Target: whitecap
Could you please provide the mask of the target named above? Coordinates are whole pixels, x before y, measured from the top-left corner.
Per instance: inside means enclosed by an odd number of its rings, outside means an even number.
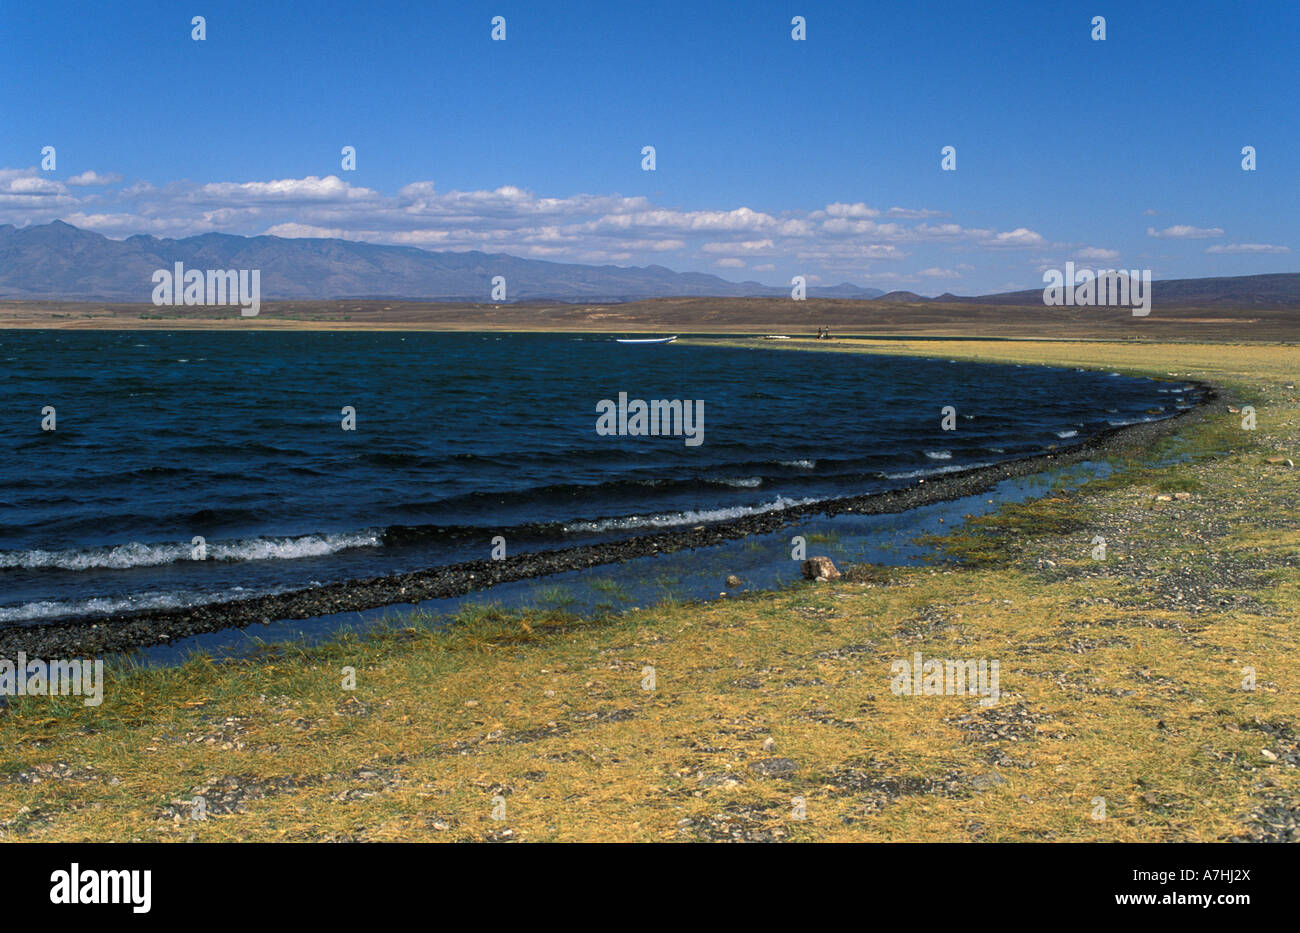
[[[755,488],[761,485],[763,481],[761,477],[719,477],[709,480],[712,482],[718,483],[737,488]]]
[[[237,586],[223,592],[201,593],[190,591],[176,591],[161,593],[146,593],[109,597],[95,597],[74,600],[38,601],[10,607],[0,607],[0,624],[31,622],[54,618],[66,618],[147,610],[168,609],[182,609],[228,601],[247,595],[243,587]],[[284,586],[265,591],[264,595],[272,595],[287,591]]]
[[[76,571],[161,566],[195,559],[191,542],[153,544],[130,542],[118,546],[60,550],[33,549],[0,552],[0,568],[52,568]],[[205,560],[232,562],[304,558],[324,556],[348,549],[381,546],[380,534],[374,530],[350,534],[326,534],[287,538],[255,538],[224,542],[207,542]]]
[[[775,501],[757,506],[740,506],[645,515],[634,515],[590,521],[574,522],[564,526],[565,532],[599,532],[654,527],[671,527],[721,521],[752,515],[757,515],[822,501],[816,498],[791,499],[779,496]]]

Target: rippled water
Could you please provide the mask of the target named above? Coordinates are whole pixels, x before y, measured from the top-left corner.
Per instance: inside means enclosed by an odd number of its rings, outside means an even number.
[[[497,334],[282,333],[6,332],[0,342],[0,623],[195,603],[487,557],[497,534],[511,553],[702,522],[905,484],[916,478],[1071,444],[1109,426],[1167,416],[1193,403],[1194,388],[1103,373],[904,358],[686,346],[627,346],[596,336]],[[690,447],[679,437],[599,436],[596,403],[622,392],[631,398],[701,400],[704,413],[704,443]],[[956,431],[941,431],[941,408],[957,409]],[[44,406],[56,409],[56,431],[41,430]],[[356,431],[341,429],[345,405],[356,411]],[[205,560],[194,560],[194,536],[205,539]]]

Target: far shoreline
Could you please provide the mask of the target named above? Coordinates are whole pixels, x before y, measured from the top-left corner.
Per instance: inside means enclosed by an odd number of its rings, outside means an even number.
[[[0,330],[195,332],[222,331],[307,332],[476,332],[723,335],[812,337],[824,326],[836,337],[853,336],[1059,340],[1277,342],[1295,342],[1295,311],[1268,307],[1202,307],[1156,302],[1148,316],[1135,318],[1128,308],[1003,305],[960,302],[807,298],[711,298],[686,296],[636,300],[561,302],[537,299],[508,303],[388,299],[328,300],[266,300],[256,317],[241,317],[238,308],[159,308],[147,303],[0,299]]]

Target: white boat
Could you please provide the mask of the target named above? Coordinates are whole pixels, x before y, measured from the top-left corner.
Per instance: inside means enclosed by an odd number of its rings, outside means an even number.
[[[786,340],[791,339],[788,335],[767,335],[762,338],[768,340]]]
[[[616,338],[616,342],[623,344],[663,344],[670,343],[676,340],[677,335],[665,338],[644,338],[634,339]]]

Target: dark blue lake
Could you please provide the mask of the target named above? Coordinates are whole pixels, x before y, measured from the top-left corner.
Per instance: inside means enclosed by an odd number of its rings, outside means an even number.
[[[498,535],[510,553],[595,541],[912,483],[922,476],[1069,445],[1110,426],[1168,416],[1194,402],[1195,387],[1093,372],[892,357],[672,345],[630,346],[592,335],[212,332],[6,332],[0,340],[0,624],[205,602],[488,557]],[[596,431],[598,404],[623,392],[631,399],[703,402],[702,444],[688,445],[681,436],[603,436]],[[942,408],[956,408],[955,430],[942,430]],[[45,407],[55,408],[55,431],[41,430]],[[355,430],[343,430],[344,407],[355,409]],[[203,560],[195,560],[194,537],[204,538]]]

